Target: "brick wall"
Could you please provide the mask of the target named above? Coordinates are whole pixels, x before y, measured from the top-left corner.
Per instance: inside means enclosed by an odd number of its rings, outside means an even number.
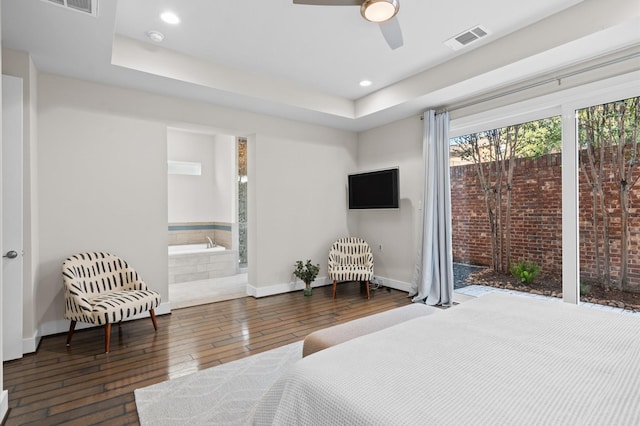
[[[537,159],[519,159],[514,171],[512,195],[512,230],[511,245],[512,261],[517,262],[521,260],[534,261],[545,271],[562,274],[562,257],[561,154],[551,154]],[[483,195],[480,189],[474,165],[451,166],[451,188],[454,261],[488,266],[491,262],[491,250],[490,233]],[[583,278],[596,278],[594,237],[591,222],[591,191],[585,180],[580,175],[580,244],[581,274]],[[629,269],[630,287],[640,291],[640,219],[638,215],[640,203],[640,183],[631,196]],[[620,238],[619,203],[612,172],[611,179],[607,184],[609,210],[612,217],[611,232],[612,276],[614,280],[618,277],[620,261]]]

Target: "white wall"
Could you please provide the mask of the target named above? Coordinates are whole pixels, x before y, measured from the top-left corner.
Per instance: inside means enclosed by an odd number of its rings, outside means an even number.
[[[419,224],[418,217],[421,208],[422,196],[422,147],[423,123],[417,115],[359,134],[358,146],[358,172],[399,166],[400,206],[399,210],[368,210],[348,212],[359,222],[359,235],[371,244],[374,256],[375,275],[391,281],[383,284],[406,290],[411,280],[415,265]],[[382,244],[383,250],[378,249]]]
[[[236,147],[236,137],[231,135],[215,135],[179,129],[167,129],[168,160],[174,161],[197,162],[201,164],[202,172],[201,176],[181,175],[168,175],[168,223],[211,222],[236,223],[236,217],[237,170]]]
[[[326,277],[328,250],[337,238],[349,235],[353,232],[353,225],[348,221],[345,182],[348,171],[355,168],[355,144],[348,145],[336,138],[303,141],[298,138],[277,138],[267,135],[257,135],[255,143],[255,169],[252,165],[252,156],[248,158],[250,174],[248,183],[249,204],[256,208],[257,223],[249,225],[249,230],[257,231],[249,241],[249,268],[255,267],[262,283],[285,283],[291,281],[294,261],[310,259],[320,265],[319,279]],[[257,295],[265,295],[269,293],[258,291]]]
[[[43,335],[61,331],[69,325],[63,320],[64,310],[61,273],[62,260],[76,253],[90,251],[105,251],[121,256],[129,262],[152,288],[159,290],[164,301],[168,300],[167,281],[167,265],[166,128],[159,123],[88,109],[72,100],[87,95],[82,89],[71,85],[64,85],[69,92],[69,102],[59,103],[47,77],[42,75],[39,110],[39,143],[38,158],[40,198],[40,247],[39,280],[37,284],[35,311]]]
[[[167,134],[167,143],[168,161],[197,162],[201,164],[202,175],[184,175],[168,174],[168,223],[203,222],[210,222],[215,221],[214,212],[216,201],[213,194],[215,186],[215,170],[216,162],[214,152],[214,136],[205,134],[173,129],[168,129]]]
[[[36,293],[36,317],[45,334],[64,331],[68,325],[63,318],[61,263],[68,255],[85,250],[108,250],[123,256],[141,273],[145,280],[167,300],[167,154],[166,131],[168,127],[186,128],[200,126],[218,129],[220,134],[249,136],[250,148],[255,151],[249,157],[249,243],[249,285],[258,296],[280,290],[291,281],[292,266],[295,260],[309,257],[323,266],[322,276],[326,274],[326,257],[330,243],[336,238],[349,233],[344,193],[335,189],[343,186],[347,171],[355,169],[357,137],[354,133],[172,98],[41,73],[39,77],[39,134],[38,143],[40,238],[39,278]]]

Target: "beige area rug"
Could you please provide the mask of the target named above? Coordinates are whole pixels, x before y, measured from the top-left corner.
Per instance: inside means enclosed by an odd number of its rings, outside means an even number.
[[[302,357],[302,342],[296,342],[282,347],[164,382],[135,390],[135,400],[141,425],[241,425],[246,423],[256,403],[278,378],[294,363]]]

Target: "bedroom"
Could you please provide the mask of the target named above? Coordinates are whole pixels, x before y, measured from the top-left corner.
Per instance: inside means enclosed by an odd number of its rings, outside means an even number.
[[[30,81],[30,110],[31,183],[28,240],[24,249],[29,259],[27,263],[23,333],[26,347],[34,350],[42,336],[64,331],[68,325],[62,319],[59,264],[69,254],[99,246],[122,254],[138,267],[147,281],[156,283],[166,301],[166,218],[157,212],[166,212],[166,194],[163,188],[166,151],[159,142],[165,139],[167,125],[218,128],[247,136],[253,147],[254,171],[253,216],[258,232],[248,246],[253,247],[254,269],[249,271],[251,290],[257,297],[289,290],[290,262],[303,254],[323,262],[328,247],[337,234],[360,234],[385,247],[376,271],[401,290],[411,279],[415,243],[415,216],[410,208],[361,217],[345,214],[342,188],[347,171],[375,169],[389,164],[400,165],[404,173],[401,181],[403,198],[416,209],[420,198],[419,180],[410,178],[419,174],[422,126],[417,113],[391,110],[392,119],[383,126],[373,125],[381,120],[375,113],[358,120],[335,119],[336,127],[303,121],[310,113],[297,108],[292,120],[179,97],[151,93],[148,84],[164,80],[151,76],[134,86],[133,74],[126,74],[119,87],[51,70],[43,71],[36,68],[37,51],[30,57],[18,44],[7,46],[4,36],[3,68]],[[615,32],[637,23],[638,15],[634,2],[619,1],[600,11],[591,1],[578,4],[581,12],[599,16],[570,26],[568,37],[584,38],[596,45],[595,40],[584,36],[603,27]],[[90,193],[82,206],[60,203],[68,189]],[[111,57],[111,28],[107,28],[107,44],[101,38],[94,54]],[[638,46],[617,38],[601,49],[615,54],[621,48]],[[99,197],[92,189],[113,186],[130,188],[125,194],[106,192]],[[3,20],[12,19],[11,11],[19,2],[4,1],[2,7]],[[491,44],[470,52],[469,61],[492,51]],[[312,196],[303,190],[310,187],[322,189],[320,196]],[[115,19],[115,6],[104,5],[104,11]],[[53,7],[34,0],[27,3],[34,8]],[[461,129],[474,125],[453,116]],[[21,26],[28,27],[29,19],[15,19]],[[76,62],[77,73],[90,62]],[[292,160],[305,157],[314,158],[313,163]],[[139,164],[145,164],[144,174],[135,172]],[[284,182],[288,182],[285,190],[272,191]],[[298,237],[303,229],[310,234],[303,240]],[[618,65],[613,74],[619,73],[628,63]],[[184,93],[193,93],[191,86],[183,85]],[[345,129],[353,120],[359,129]],[[308,223],[322,223],[323,227],[308,227]],[[86,220],[89,214],[100,226]],[[638,69],[634,62],[626,72]],[[505,42],[492,48],[503,49]],[[498,119],[515,112],[507,111]],[[434,106],[447,102],[440,99]],[[466,87],[453,87],[462,92]]]

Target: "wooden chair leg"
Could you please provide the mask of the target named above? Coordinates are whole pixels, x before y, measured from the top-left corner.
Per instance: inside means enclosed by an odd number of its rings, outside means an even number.
[[[335,280],[333,280],[333,289],[332,296],[334,300],[336,297],[337,281]]]
[[[70,343],[73,336],[74,330],[76,325],[76,321],[75,320],[71,320],[66,342],[66,346],[70,346]]]
[[[367,280],[366,282],[365,280],[366,289],[367,299],[371,298],[370,297],[370,291],[369,280]]]
[[[105,353],[109,353],[110,349],[111,326],[111,323],[107,323],[106,325],[105,323]]]
[[[155,314],[154,309],[151,309],[150,312],[150,316],[153,323],[154,328],[157,332],[158,328],[157,322]]]

